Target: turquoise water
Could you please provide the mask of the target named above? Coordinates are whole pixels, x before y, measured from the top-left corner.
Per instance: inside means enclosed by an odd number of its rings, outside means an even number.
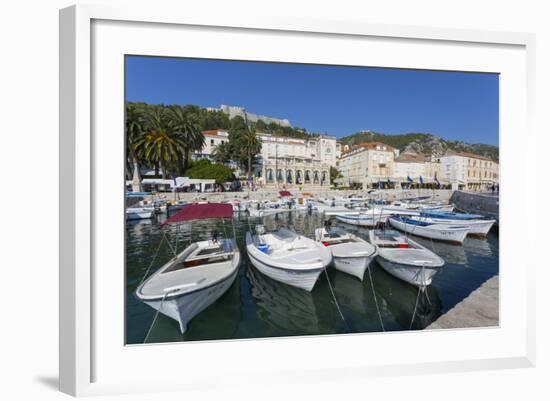
[[[467,238],[462,246],[445,244],[415,237],[415,239],[445,259],[446,265],[434,279],[425,296],[420,296],[416,312],[413,314],[418,292],[416,288],[397,279],[383,271],[375,262],[371,265],[374,293],[367,274],[363,282],[329,267],[328,278],[322,274],[311,293],[275,281],[259,272],[249,263],[244,246],[246,230],[261,222],[268,228],[290,226],[300,233],[313,237],[314,229],[323,225],[322,215],[302,213],[250,219],[242,213],[233,219],[242,258],[239,275],[229,290],[217,301],[193,319],[184,335],[180,334],[178,322],[159,314],[152,327],[156,311],[138,300],[134,293],[152,261],[165,230],[173,245],[180,251],[191,242],[209,238],[213,229],[231,234],[231,223],[212,220],[185,223],[179,226],[166,226],[161,230],[159,226],[164,216],[148,221],[128,222],[126,226],[126,344],[142,344],[151,327],[147,342],[157,343],[162,342],[248,338],[406,330],[424,328],[467,296],[489,278],[498,273],[498,234],[492,233],[485,239]],[[171,258],[170,249],[164,244],[152,266],[149,275]],[[333,222],[336,225],[367,239],[368,230]],[[329,287],[329,279],[344,318],[339,313]],[[379,306],[381,321],[375,304]]]

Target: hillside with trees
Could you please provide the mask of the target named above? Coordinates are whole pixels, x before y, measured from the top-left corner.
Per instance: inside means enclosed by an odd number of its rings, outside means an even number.
[[[364,131],[352,135],[346,136],[339,140],[343,143],[352,146],[367,142],[379,141],[403,151],[410,151],[427,155],[443,156],[448,150],[460,152],[467,152],[490,158],[498,162],[499,158],[499,147],[485,144],[470,144],[460,141],[446,140],[436,135],[425,133],[410,133],[398,135],[393,135],[370,131]]]

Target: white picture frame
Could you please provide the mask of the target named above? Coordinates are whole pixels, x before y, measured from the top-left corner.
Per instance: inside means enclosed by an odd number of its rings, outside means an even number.
[[[249,355],[269,356],[271,367],[260,361],[254,367],[236,366],[235,372],[248,374],[259,383],[347,378],[362,379],[366,377],[410,374],[535,366],[534,312],[534,261],[528,256],[521,257],[510,245],[515,241],[529,249],[535,246],[512,232],[522,224],[533,224],[536,211],[527,205],[523,190],[511,191],[508,183],[520,181],[533,186],[534,177],[526,172],[535,170],[536,159],[528,150],[536,144],[531,115],[534,108],[534,36],[528,34],[404,26],[377,25],[359,21],[325,21],[245,15],[187,14],[181,10],[136,7],[122,8],[94,5],[78,5],[60,11],[60,390],[73,395],[84,395],[202,388],[237,385],[228,365],[207,370],[196,358],[206,350],[233,358],[245,352]],[[205,35],[201,46],[192,56],[215,45],[206,37],[213,33],[250,38],[258,34],[274,44],[283,39],[329,42],[337,40],[344,44],[340,57],[349,57],[349,62],[364,64],[344,54],[346,41],[364,42],[376,52],[377,43],[389,47],[403,43],[417,48],[436,46],[441,55],[473,51],[482,59],[488,48],[496,54],[482,71],[502,73],[505,78],[501,88],[501,235],[501,316],[500,328],[362,335],[207,342],[186,346],[186,356],[197,363],[186,381],[173,377],[131,378],[114,372],[136,363],[136,358],[161,359],[182,351],[182,344],[139,347],[124,347],[123,339],[102,329],[119,316],[120,299],[112,295],[117,287],[106,285],[106,274],[115,274],[113,282],[121,279],[123,267],[105,274],[98,265],[108,254],[117,261],[116,250],[104,251],[101,242],[106,240],[97,237],[105,219],[123,220],[121,198],[107,199],[98,195],[108,193],[102,186],[116,188],[123,174],[106,183],[96,155],[116,167],[120,148],[94,136],[94,128],[119,130],[121,121],[100,118],[103,109],[109,107],[118,111],[123,99],[115,96],[112,104],[97,102],[110,88],[93,86],[99,82],[111,82],[104,69],[119,65],[125,41],[130,48],[137,49],[131,42],[146,28],[157,40],[171,31],[193,29],[193,35]],[[422,360],[413,353],[387,358],[372,352],[370,360],[361,360],[352,355],[336,359],[331,349],[362,346],[394,347],[412,340],[422,342],[429,338],[430,343],[441,344],[451,341],[467,344],[481,342],[462,357],[442,354]],[[392,67],[476,70],[465,57],[464,63],[440,60],[438,64],[398,61],[402,55],[396,53],[395,58],[380,62],[380,66]],[[275,355],[286,350],[312,360],[287,368]],[[161,45],[153,52],[154,43],[141,43],[150,54],[182,56],[174,43]],[[521,130],[524,146],[511,152],[513,130]],[[102,51],[116,51],[116,64],[103,64]],[[520,263],[525,269],[515,278],[507,275],[514,263]],[[220,57],[235,58],[236,49],[218,50]],[[113,316],[105,316],[105,302],[116,304]],[[286,61],[300,61],[290,46]],[[324,358],[313,359],[314,351],[323,346]],[[111,78],[118,84],[123,71],[116,70]],[[112,243],[121,245],[115,229]],[[99,286],[102,290],[102,299],[96,297]],[[124,89],[113,86],[114,95]],[[236,58],[247,56],[246,48]],[[131,31],[127,38],[120,32]],[[519,99],[509,99],[516,92]],[[113,205],[112,211],[106,210],[108,204]],[[258,59],[272,60],[260,55]],[[272,61],[283,57],[274,55]],[[319,56],[319,63],[327,62]],[[459,345],[456,352],[463,352]]]

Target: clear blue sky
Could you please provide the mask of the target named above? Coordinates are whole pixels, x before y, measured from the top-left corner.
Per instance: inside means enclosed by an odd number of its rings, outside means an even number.
[[[462,140],[466,142],[498,145],[499,116],[498,103],[498,75],[492,74],[316,65],[227,61],[154,57],[126,56],[126,96],[129,101],[171,104],[194,104],[204,107],[217,107],[221,104],[243,106],[250,112],[281,118],[288,118],[293,125],[305,128],[310,132],[327,133],[340,137],[364,130],[396,134],[411,132],[423,132],[435,134],[447,139]]]

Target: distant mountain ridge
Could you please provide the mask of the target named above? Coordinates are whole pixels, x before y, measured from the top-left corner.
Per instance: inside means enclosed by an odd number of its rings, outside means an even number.
[[[449,150],[459,152],[466,152],[490,158],[498,162],[499,158],[499,150],[498,146],[483,144],[471,144],[461,141],[446,140],[436,135],[425,133],[387,134],[371,131],[365,131],[340,138],[339,141],[350,146],[357,145],[366,142],[381,142],[396,148],[402,152],[407,151],[424,154],[428,156],[433,155],[437,157],[443,156]]]

